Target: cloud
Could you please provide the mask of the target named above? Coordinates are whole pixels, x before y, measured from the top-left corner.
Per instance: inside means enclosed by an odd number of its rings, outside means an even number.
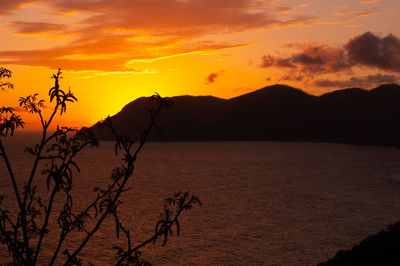
[[[65,32],[68,27],[66,25],[54,23],[44,22],[36,22],[30,21],[32,22],[20,21],[15,21],[10,23],[9,22],[9,26],[14,29],[14,32],[19,34],[26,35],[38,35],[47,33],[52,32],[58,32],[63,31]]]
[[[261,63],[259,66],[262,68],[274,67],[285,68],[283,67],[289,68],[293,68],[296,66],[292,64],[291,65],[290,58],[284,58],[274,57],[270,55],[265,55],[261,57]]]
[[[337,80],[325,79],[315,80],[314,85],[321,87],[338,87],[342,88],[349,87],[369,87],[380,84],[385,83],[395,83],[400,81],[400,76],[384,74],[374,74],[376,75],[371,75],[359,77],[351,77],[350,79],[344,80]]]
[[[339,16],[349,16],[346,18],[356,18],[368,16],[377,14],[379,10],[375,7],[376,8],[358,9],[344,10],[335,12],[334,15]]]
[[[294,81],[299,82],[304,80],[305,79],[304,75],[298,74],[294,72],[289,72],[283,75],[278,78],[279,81]]]
[[[216,78],[220,75],[217,73],[211,73],[211,74],[207,76],[206,81],[207,84],[214,83]]]
[[[360,1],[361,4],[371,4],[380,2],[380,0],[363,0],[365,1]]]
[[[344,70],[348,70],[351,66],[347,63],[345,51],[343,49],[330,47],[326,45],[302,45],[300,51],[288,57],[276,57],[269,55],[262,56],[260,67],[265,68],[272,67],[293,69],[292,71],[311,77],[317,74],[333,73]]]
[[[61,67],[65,70],[72,70],[76,71],[87,70],[112,71],[132,71],[135,67],[134,65],[135,61],[154,61],[160,59],[166,59],[177,56],[241,47],[246,44],[215,43],[209,42],[186,43],[188,46],[176,45],[176,39],[158,40],[149,42],[138,40],[130,40],[125,35],[121,34],[118,36],[107,36],[103,37],[99,36],[95,41],[91,39],[74,41],[67,45],[49,49],[44,49],[20,51],[0,51],[0,64],[28,65],[33,66],[46,66],[52,68],[57,68]]]
[[[278,18],[274,11],[268,4],[272,0],[266,1],[254,0],[201,0],[189,1],[167,0],[153,0],[149,1],[139,0],[88,0],[84,1],[80,0],[22,0],[4,1],[0,0],[5,6],[0,14],[13,11],[29,3],[40,3],[40,7],[55,16],[71,14],[77,14],[82,20],[71,25],[59,24],[56,19],[51,23],[47,21],[15,21],[9,24],[14,34],[45,37],[52,36],[74,36],[65,40],[65,45],[46,49],[28,50],[23,51],[17,50],[0,51],[0,64],[6,64],[55,67],[62,67],[67,70],[129,71],[136,60],[154,60],[158,58],[168,58],[172,56],[239,47],[247,44],[242,42],[229,43],[213,40],[212,35],[228,34],[258,29],[266,29],[274,27],[283,27],[313,23],[316,19],[310,16]],[[288,11],[288,8],[278,7],[275,11]],[[210,41],[205,42],[199,39]]]
[[[359,18],[371,16],[376,15],[380,12],[380,9],[376,7],[372,7],[374,8],[358,9],[354,9],[338,11],[334,13],[333,12],[334,19],[324,19],[318,20],[313,23],[317,24],[342,24],[350,22],[355,20]],[[335,17],[340,17],[338,18]]]
[[[180,2],[173,0],[157,0],[147,1],[131,0],[131,1],[119,0],[109,1],[103,0],[97,1],[62,1],[55,3],[57,10],[64,12],[84,12],[92,15],[85,22],[91,24],[102,24],[107,21],[107,27],[147,30],[154,30],[167,32],[178,29],[195,30],[203,30],[212,27],[222,30],[233,31],[265,26],[270,22],[270,18],[263,12],[265,9],[264,3],[258,1],[244,0],[238,0],[234,1],[226,0],[204,0]]]
[[[370,32],[366,32],[351,39],[341,47],[332,47],[320,44],[290,44],[285,47],[297,50],[288,56],[281,56],[265,55],[260,58],[261,60],[259,67],[264,68],[276,68],[285,70],[285,73],[276,79],[282,81],[307,82],[322,87],[337,87],[370,86],[371,84],[390,83],[394,83],[399,82],[400,64],[400,39],[391,33],[383,38]],[[385,74],[379,73],[366,76],[354,76],[344,80],[320,79],[319,76],[328,74],[338,74],[347,76],[354,75],[354,71],[359,67],[363,70],[368,69],[371,71],[383,71],[397,74]]]
[[[214,38],[210,36],[254,30],[326,23],[343,23],[359,17],[373,15],[379,11],[375,8],[359,9],[344,11],[331,20],[309,15],[295,16],[292,11],[304,5],[286,6],[275,0],[195,0],[191,1],[181,0],[111,0],[16,0],[10,1],[0,0],[3,6],[0,12],[0,16],[19,9],[28,4],[38,4],[45,11],[56,16],[71,14],[77,14],[81,21],[69,25],[57,23],[57,20],[39,21],[14,21],[9,24],[14,34],[45,37],[52,36],[74,36],[65,40],[65,45],[41,50],[12,51],[0,51],[0,64],[29,65],[33,66],[62,67],[67,70],[131,71],[133,62],[139,60],[153,60],[181,55],[239,47],[247,44],[242,42],[227,43],[218,41],[224,38]],[[294,68],[300,65],[304,66],[302,72],[315,73],[333,72],[335,68],[346,67],[330,63],[329,54],[340,56],[340,51],[335,52],[333,47],[309,47],[309,49],[321,50],[313,53],[305,50],[306,54],[291,58],[273,58],[272,66]],[[329,67],[317,63],[322,59]],[[267,66],[269,58],[265,57],[265,66]],[[200,43],[199,39],[211,41]]]
[[[210,74],[205,78],[205,82],[206,84],[210,84],[216,82],[216,79],[225,71],[222,71],[218,72],[214,72]]]
[[[394,35],[390,34],[385,37],[378,36],[370,32],[367,32],[353,38],[345,45],[349,60],[352,64],[373,67],[380,69],[392,71],[400,73],[400,39]]]
[[[0,16],[6,15],[12,12],[21,8],[26,5],[35,3],[37,1],[31,0],[0,0]]]
[[[293,7],[283,6],[277,6],[272,8],[273,12],[273,13],[278,14],[285,14],[290,13],[293,9]]]

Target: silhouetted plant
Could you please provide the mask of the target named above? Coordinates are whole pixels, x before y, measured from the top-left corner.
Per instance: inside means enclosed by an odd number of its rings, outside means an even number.
[[[163,246],[167,243],[168,238],[175,231],[178,236],[180,229],[179,218],[182,212],[201,204],[197,197],[188,192],[178,192],[171,198],[166,199],[162,217],[156,224],[154,234],[138,245],[133,245],[130,232],[122,223],[118,214],[118,208],[121,204],[120,197],[127,190],[126,185],[134,170],[134,164],[152,129],[157,126],[156,120],[163,108],[171,107],[172,103],[156,94],[149,99],[157,103],[156,107],[150,111],[150,121],[140,140],[136,142],[123,135],[119,135],[112,126],[111,118],[106,119],[102,124],[109,127],[116,140],[115,147],[115,154],[122,153],[123,166],[115,167],[111,174],[111,182],[104,187],[96,187],[92,189],[96,196],[92,202],[88,202],[86,208],[79,212],[74,212],[72,191],[74,173],[81,171],[75,157],[87,146],[98,146],[98,142],[89,130],[83,129],[79,131],[68,127],[58,127],[54,132],[50,133],[49,128],[56,114],[62,115],[66,110],[68,104],[78,100],[71,91],[66,92],[60,88],[61,70],[53,75],[54,85],[49,92],[50,103],[54,105],[47,120],[42,112],[44,101],[35,94],[19,98],[19,106],[28,112],[39,115],[42,131],[40,142],[33,147],[27,147],[26,151],[34,157],[33,165],[29,175],[25,181],[22,191],[20,186],[17,182],[3,143],[4,137],[13,136],[15,129],[23,127],[24,123],[19,115],[15,114],[15,108],[0,107],[0,154],[6,166],[16,200],[18,214],[12,214],[7,207],[3,206],[4,195],[0,195],[0,243],[7,246],[13,265],[37,265],[44,242],[49,231],[50,216],[56,211],[54,205],[57,193],[64,196],[64,200],[61,210],[57,210],[58,237],[57,246],[51,257],[49,265],[53,265],[60,254],[68,235],[73,232],[79,232],[84,234],[83,240],[73,249],[65,249],[61,252],[65,257],[64,265],[82,265],[82,260],[78,255],[99,229],[106,217],[113,217],[115,224],[116,238],[120,238],[121,234],[126,237],[126,247],[115,246],[117,265],[143,265],[147,263],[139,260],[139,249],[150,243],[156,243],[161,237]],[[46,200],[37,195],[36,190],[38,182],[45,182],[48,192]],[[0,68],[0,81],[10,78],[12,73],[4,68]],[[14,87],[11,82],[0,82],[1,89]],[[41,174],[37,173],[39,163],[44,163],[44,168]],[[44,178],[38,179],[38,174]],[[90,219],[92,225],[87,225]]]
[[[378,265],[399,265],[400,257],[400,222],[396,222],[396,223],[389,225],[386,230],[383,230],[375,234],[367,236],[358,244],[354,245],[351,249],[345,250],[339,250],[334,257],[324,262],[319,263],[317,266],[331,266],[354,265],[371,265],[369,266]]]

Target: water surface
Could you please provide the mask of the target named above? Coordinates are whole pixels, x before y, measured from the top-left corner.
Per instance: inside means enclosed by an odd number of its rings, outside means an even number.
[[[133,189],[125,194],[121,211],[124,223],[129,227],[137,244],[153,233],[164,199],[179,190],[190,190],[201,198],[203,206],[185,214],[181,222],[181,237],[172,237],[165,248],[158,244],[143,249],[143,256],[155,265],[312,265],[332,257],[338,249],[350,248],[365,237],[400,219],[400,150],[389,148],[335,144],[283,142],[187,142],[183,143],[148,143],[139,157],[133,178],[128,185]],[[108,183],[110,170],[121,162],[114,155],[112,142],[102,142],[99,148],[86,150],[80,157],[81,174],[75,178],[75,200],[77,208],[91,196],[83,191]],[[107,264],[115,253],[111,248],[114,244],[110,240],[115,233],[111,218],[83,253],[94,264]],[[30,159],[28,155],[16,151],[24,146],[15,140],[8,145],[20,178],[24,175]],[[2,192],[7,194],[11,188],[4,172],[4,165],[0,164]],[[57,228],[53,227],[48,238],[52,240],[44,253],[48,255],[53,247]]]

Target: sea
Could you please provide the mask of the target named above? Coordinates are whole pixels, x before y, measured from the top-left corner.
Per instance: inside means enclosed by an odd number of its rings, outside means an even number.
[[[164,199],[179,191],[189,191],[200,198],[202,205],[182,214],[180,235],[172,234],[164,247],[161,240],[142,249],[140,257],[154,265],[315,265],[332,257],[341,249],[349,249],[367,236],[386,228],[390,224],[400,220],[400,150],[395,148],[338,144],[294,142],[157,142],[146,144],[141,152],[135,165],[135,171],[128,184],[129,190],[123,194],[120,210],[121,221],[131,234],[134,246],[152,235],[163,208]],[[110,174],[113,168],[122,164],[121,158],[115,155],[113,142],[103,141],[98,148],[88,148],[77,157],[81,172],[74,171],[74,209],[82,209],[87,202],[95,198],[94,186],[104,187],[111,181]],[[80,257],[86,265],[112,265],[116,255],[113,245],[126,245],[123,233],[116,241],[115,222],[111,218],[106,220],[94,237],[83,250]],[[33,162],[32,156],[24,151],[24,146],[35,141],[35,137],[17,136],[4,141],[18,181],[22,185]],[[39,261],[41,266],[47,264],[57,242],[59,229],[55,223],[57,218],[52,215],[50,229]],[[8,196],[2,206],[8,205],[11,213],[15,213],[14,197],[4,163],[0,162],[0,193]],[[37,193],[46,201],[48,194],[45,182],[39,171],[35,179],[38,183]],[[82,234],[73,234],[62,249],[71,251],[79,244]],[[0,264],[10,261],[5,246],[0,247]],[[65,258],[61,253],[56,264],[61,264]],[[59,206],[65,197],[61,196],[56,199]]]

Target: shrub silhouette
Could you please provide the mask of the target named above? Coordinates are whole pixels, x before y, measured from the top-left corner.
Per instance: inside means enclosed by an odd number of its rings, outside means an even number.
[[[119,135],[113,127],[111,119],[106,119],[102,125],[109,127],[116,140],[114,152],[122,154],[123,166],[117,167],[112,171],[110,183],[104,187],[96,187],[92,189],[96,195],[95,199],[87,204],[83,211],[75,212],[72,207],[73,201],[72,191],[74,174],[80,170],[75,156],[87,146],[98,146],[98,142],[88,129],[78,130],[68,127],[58,127],[54,132],[50,132],[49,128],[55,116],[65,113],[69,104],[78,100],[71,91],[65,91],[60,88],[61,70],[52,76],[55,85],[49,90],[49,102],[52,106],[50,115],[47,119],[42,111],[44,107],[44,100],[39,98],[38,93],[18,99],[20,107],[29,112],[37,115],[40,119],[42,131],[40,142],[33,147],[27,147],[26,151],[34,157],[33,166],[22,187],[17,181],[3,142],[8,137],[13,136],[16,129],[25,126],[22,120],[13,107],[0,107],[0,157],[4,161],[15,198],[15,203],[19,213],[13,215],[10,209],[14,206],[4,206],[5,195],[0,195],[0,243],[8,248],[10,259],[14,265],[37,265],[49,230],[50,216],[56,212],[58,228],[58,239],[57,246],[49,260],[49,265],[53,265],[58,257],[64,256],[64,265],[81,265],[83,261],[78,257],[80,253],[98,230],[106,217],[112,217],[115,223],[115,237],[120,238],[122,234],[126,239],[126,247],[115,246],[116,256],[116,265],[142,265],[146,263],[139,259],[139,249],[150,243],[156,243],[160,238],[164,246],[167,242],[168,238],[174,231],[179,235],[180,230],[179,218],[183,211],[189,210],[197,205],[201,205],[200,200],[189,192],[180,192],[174,193],[173,197],[166,199],[162,216],[155,226],[155,232],[148,239],[137,245],[133,245],[129,231],[119,218],[118,208],[121,204],[121,195],[127,190],[126,184],[133,174],[135,162],[139,153],[142,149],[152,129],[157,126],[156,120],[163,108],[171,107],[172,103],[156,94],[150,98],[157,103],[157,107],[150,111],[150,120],[147,128],[143,133],[140,141],[136,142],[123,135]],[[73,249],[65,249],[61,252],[68,235],[73,232],[83,233],[83,240]],[[7,81],[13,75],[8,69],[0,68],[0,89],[13,88],[13,84]],[[37,195],[36,190],[38,182],[45,182],[48,192],[44,199]],[[56,196],[60,194],[65,198],[61,210],[56,211],[54,205]],[[41,174],[42,178],[38,178],[38,166],[40,162],[45,162],[45,168]]]
[[[399,265],[400,259],[400,222],[395,222],[397,223],[388,226],[386,230],[383,230],[373,235],[368,236],[350,250],[341,250],[332,258],[324,262],[318,264],[318,266],[327,266],[360,265],[394,265],[392,266]]]

